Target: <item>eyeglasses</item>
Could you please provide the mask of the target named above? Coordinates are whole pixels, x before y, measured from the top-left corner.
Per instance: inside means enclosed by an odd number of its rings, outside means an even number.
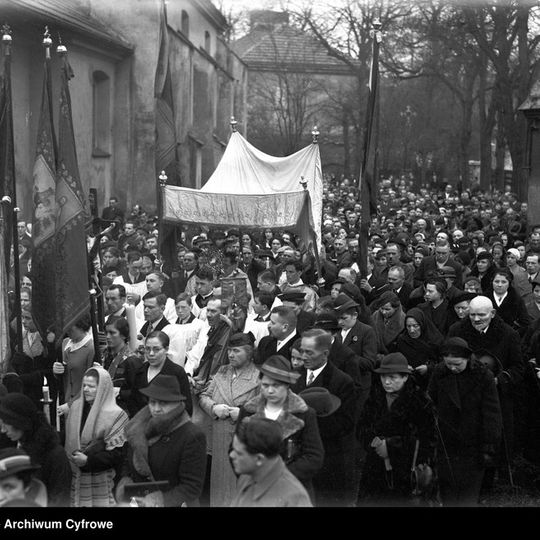
[[[158,352],[164,349],[163,347],[144,347],[144,351],[147,353],[151,353],[152,352],[155,354],[160,353]]]

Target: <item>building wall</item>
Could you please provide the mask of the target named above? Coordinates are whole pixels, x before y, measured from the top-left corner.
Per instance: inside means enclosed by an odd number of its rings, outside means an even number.
[[[70,82],[75,136],[81,180],[86,193],[91,188],[97,188],[99,209],[104,208],[110,195],[117,195],[128,210],[137,202],[152,212],[156,207],[155,137],[155,112],[154,81],[159,49],[160,0],[75,0],[83,11],[107,26],[111,33],[132,46],[133,53],[121,55],[116,51],[108,50],[90,36],[79,36],[63,39],[75,77]],[[197,7],[198,0],[179,0],[167,3],[170,41],[170,54],[182,185],[199,188],[213,172],[222,154],[230,132],[230,115],[244,118],[245,96],[245,66],[218,38],[218,31]],[[15,150],[18,202],[24,218],[31,220],[32,171],[34,162],[37,127],[40,112],[44,54],[39,31],[25,31],[22,24],[13,34],[13,57],[12,80],[14,108]],[[108,76],[110,87],[110,144],[107,152],[95,152],[93,137],[94,123],[94,85],[93,74],[98,71]],[[60,63],[55,51],[57,39],[52,28],[53,41],[52,60],[54,115],[56,125],[60,81],[59,72]],[[190,16],[190,39],[176,32],[183,8]],[[211,48],[210,55],[202,49],[205,31],[211,32]],[[199,183],[193,173],[200,170]],[[194,144],[199,150],[198,164]]]

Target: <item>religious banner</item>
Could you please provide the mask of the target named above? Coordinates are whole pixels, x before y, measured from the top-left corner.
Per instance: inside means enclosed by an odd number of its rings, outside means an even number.
[[[72,119],[71,100],[69,89],[69,80],[73,75],[64,51],[61,75],[59,118],[58,159],[56,198],[58,209],[56,225],[56,250],[57,264],[56,268],[57,314],[57,340],[84,314],[88,312],[89,306],[88,257],[85,230],[85,224],[88,218],[84,205],[84,194],[81,184],[77,159]]]

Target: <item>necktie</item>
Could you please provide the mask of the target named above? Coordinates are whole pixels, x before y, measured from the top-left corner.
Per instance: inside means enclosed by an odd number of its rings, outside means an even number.
[[[149,323],[148,328],[146,335],[146,336],[151,335],[149,334],[153,332],[153,327],[152,323]]]
[[[314,374],[312,370],[309,375],[307,380],[307,384],[308,386],[312,384],[314,380]]]

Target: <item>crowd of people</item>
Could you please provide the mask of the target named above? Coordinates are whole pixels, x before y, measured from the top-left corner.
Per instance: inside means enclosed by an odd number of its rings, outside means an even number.
[[[178,229],[173,258],[164,259],[157,219],[137,204],[127,216],[114,197],[88,230],[92,269],[104,295],[104,342],[95,343],[89,315],[77,321],[59,343],[54,334],[39,335],[32,313],[31,228],[19,221],[19,257],[22,273],[20,311],[23,330],[23,351],[13,351],[0,388],[0,505],[59,506],[334,506],[476,506],[498,485],[510,483],[516,457],[540,464],[540,381],[536,361],[540,344],[540,225],[527,223],[527,204],[519,202],[508,186],[503,192],[458,191],[450,185],[416,190],[408,177],[381,180],[377,216],[371,219],[367,253],[359,253],[361,207],[358,190],[349,179],[328,176],[324,179],[321,253],[314,257],[293,230]]]

